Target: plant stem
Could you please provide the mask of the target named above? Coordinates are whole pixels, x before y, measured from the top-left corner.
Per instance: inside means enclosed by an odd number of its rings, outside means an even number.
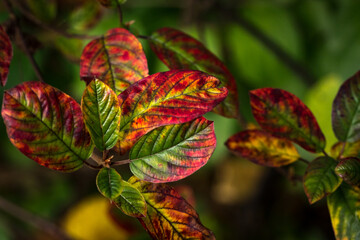
[[[322,149],[322,153],[327,157],[329,157],[329,156],[324,149],[323,151]]]
[[[340,152],[337,158],[338,159],[340,159],[342,156],[345,150],[346,144],[346,142],[342,142],[342,147]]]
[[[307,165],[310,164],[310,161],[307,160],[302,158],[299,158],[298,160],[307,164]]]
[[[111,163],[110,165],[113,166],[119,165],[123,165],[131,163],[131,160],[129,159],[125,159],[127,160],[116,161]]]
[[[123,16],[122,9],[118,1],[116,1],[118,13],[119,15],[119,24],[121,28],[124,28],[125,26],[123,22]]]
[[[30,62],[34,69],[36,75],[39,80],[39,81],[44,82],[44,79],[41,73],[41,71],[33,56],[30,52],[28,48],[24,39],[24,37],[19,25],[19,21],[14,12],[11,3],[10,4],[9,0],[4,0],[5,6],[7,10],[9,13],[10,17],[14,23],[15,25],[16,35],[17,37],[18,35],[21,46],[28,58]]]
[[[51,236],[56,239],[70,240],[71,239],[63,230],[53,223],[50,222],[23,209],[0,196],[0,208],[2,211],[7,213],[16,218],[17,218],[38,229],[45,232]]]
[[[138,38],[144,39],[148,39],[146,40],[150,39],[150,36],[140,35],[135,36]]]
[[[98,170],[102,168],[102,166],[100,165],[96,165],[98,166],[93,165],[86,161],[84,161],[84,164],[88,167],[92,169]]]

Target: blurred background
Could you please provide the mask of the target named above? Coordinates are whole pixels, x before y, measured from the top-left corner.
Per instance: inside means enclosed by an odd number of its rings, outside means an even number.
[[[229,0],[128,0],[122,7],[124,22],[134,21],[129,29],[134,33],[149,35],[154,31],[165,26],[179,29],[198,39],[225,63],[237,80],[241,113],[249,123],[254,122],[249,107],[248,91],[256,88],[269,87],[281,88],[293,93],[302,99],[314,113],[327,139],[327,151],[336,141],[331,128],[331,105],[339,87],[345,80],[359,70],[360,50],[360,2],[356,0]],[[217,149],[207,165],[191,176],[181,181],[172,183],[196,208],[204,225],[212,230],[218,239],[333,240],[334,238],[325,199],[310,207],[303,190],[301,182],[294,181],[293,174],[303,175],[306,165],[300,162],[279,170],[261,167],[234,156],[225,148],[224,142],[241,129],[238,121],[207,113],[206,117],[214,121],[218,143]],[[98,193],[95,183],[96,171],[85,168],[71,174],[64,174],[44,168],[24,156],[12,145],[7,137],[5,127],[1,120],[0,127],[0,197],[6,199],[24,210],[58,225],[71,236],[78,239],[150,239],[139,223],[111,208],[107,200]],[[45,25],[76,34],[99,35],[119,25],[117,9],[106,9],[95,0],[18,0],[13,2],[28,46],[39,65],[46,82],[79,100],[86,85],[79,77],[79,60],[83,48],[90,40],[65,37],[34,24],[25,17],[23,10],[38,18]],[[17,35],[11,31],[13,27],[2,1],[0,1],[0,23],[6,27],[14,45],[14,54],[5,90],[25,81],[38,80],[22,48]],[[0,202],[0,239],[52,239],[43,229],[38,229],[1,210],[5,206]],[[151,51],[146,40],[141,40],[148,60],[150,74],[168,70]],[[131,175],[127,165],[117,168],[125,180]],[[299,149],[303,157],[310,160],[316,157]]]

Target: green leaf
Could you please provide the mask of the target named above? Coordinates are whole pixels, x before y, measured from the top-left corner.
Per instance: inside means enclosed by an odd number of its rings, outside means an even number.
[[[360,212],[360,195],[359,191],[352,188],[349,185],[343,184],[339,189],[329,196],[328,197],[327,202],[332,224],[334,230],[335,236],[337,240],[351,240],[360,239],[360,218],[359,220]]]
[[[216,146],[216,138],[214,132],[213,122],[207,120],[202,117],[189,122],[180,124],[161,127],[154,130],[141,138],[130,151],[130,160],[131,158],[130,169],[134,175],[143,180],[155,183],[176,181],[186,177],[193,173],[206,164],[213,152]]]
[[[41,82],[25,82],[9,90],[5,91],[3,101],[2,114],[10,141],[25,155],[42,165],[51,169],[67,172],[72,172],[82,167],[84,161],[88,159],[92,153],[93,147],[90,136],[85,127],[81,111],[80,106],[74,99],[59,90]]]
[[[262,130],[247,130],[236,134],[231,137],[227,140],[226,145],[232,152],[257,164],[272,167],[279,167],[287,165],[297,161],[300,157],[296,149],[291,142],[285,139],[282,139],[275,137],[268,133]]]
[[[144,197],[147,204],[147,216],[143,218],[137,218],[153,239],[161,240],[172,239],[201,239],[214,240],[215,238],[213,234],[210,230],[203,226],[195,209],[171,187],[164,184],[156,184],[140,180],[134,176],[129,179],[129,183],[138,188]]]
[[[132,185],[125,181],[121,181],[121,186],[122,184],[123,189],[122,193],[115,199],[114,200],[115,205],[128,216],[137,217],[137,218],[146,217],[147,207],[146,202],[143,196],[138,189],[132,186]]]
[[[98,0],[98,2],[100,2],[103,6],[108,7],[115,7],[120,4],[124,4],[127,0]]]
[[[341,142],[339,142],[333,145],[331,149],[331,155],[335,158],[339,158],[339,157],[343,158],[350,157],[360,157],[360,141],[357,141],[352,143],[346,142],[347,143]]]
[[[104,167],[98,173],[96,180],[97,187],[100,193],[107,198],[111,199],[115,199],[116,198],[121,194],[123,190],[122,179],[120,175],[116,170],[112,168],[108,168]]]
[[[360,139],[360,72],[357,72],[356,74],[343,83],[333,103],[332,120],[333,129],[336,136],[340,141],[345,142],[354,142]]]
[[[151,48],[159,58],[162,61],[171,69],[189,69],[202,71],[214,76],[220,80],[222,86],[224,86],[228,89],[229,93],[225,101],[214,108],[214,112],[230,118],[239,118],[239,112],[238,95],[235,79],[225,65],[199,41],[184,33],[178,30],[170,28],[161,28],[152,34],[149,39]]]
[[[329,157],[319,157],[310,163],[305,173],[303,181],[305,192],[311,205],[331,193],[335,191],[340,185],[342,181],[340,177],[336,175],[334,170],[337,164],[335,160]]]
[[[253,114],[256,120],[263,129],[270,132],[275,136],[293,141],[301,146],[305,149],[312,152],[320,152],[324,150],[325,146],[325,138],[313,114],[299,98],[292,94],[284,90],[271,88],[263,88],[250,91],[250,101]]]
[[[82,99],[81,106],[84,117],[85,125],[89,130],[92,140],[98,149],[102,151],[113,148],[117,141],[119,136],[120,116],[121,111],[119,105],[117,97],[114,91],[104,83],[99,80],[94,80],[87,86],[84,92]]]
[[[342,159],[340,163],[336,166],[335,170],[336,174],[342,178],[345,182],[353,186],[360,186],[360,158],[350,157],[348,158]]]

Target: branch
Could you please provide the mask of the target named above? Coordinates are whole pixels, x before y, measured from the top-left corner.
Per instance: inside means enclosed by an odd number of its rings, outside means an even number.
[[[14,22],[15,26],[16,36],[19,36],[20,43],[22,48],[29,59],[30,62],[34,69],[36,75],[39,80],[39,81],[44,82],[44,79],[41,73],[41,71],[33,56],[30,52],[28,48],[24,39],[24,36],[21,30],[19,25],[19,21],[14,12],[11,4],[8,0],[4,0],[5,6],[7,10],[9,13],[11,20]]]
[[[129,159],[125,159],[127,160],[124,160],[112,162],[111,163],[110,165],[113,166],[119,165],[123,165],[131,163],[131,160]]]
[[[117,1],[116,1],[118,13],[119,15],[119,24],[121,28],[122,28],[126,27],[123,22],[123,16],[122,9],[119,2]]]
[[[56,225],[50,222],[25,210],[3,198],[0,195],[0,208],[2,211],[7,213],[14,217],[19,219],[36,228],[44,232],[45,232],[56,239],[69,240],[71,239],[63,230]]]

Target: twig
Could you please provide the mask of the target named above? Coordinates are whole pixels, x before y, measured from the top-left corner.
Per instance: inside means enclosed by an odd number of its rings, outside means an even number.
[[[129,159],[125,159],[127,160],[124,160],[112,162],[111,163],[110,165],[113,166],[119,165],[123,165],[131,163],[131,160]]]
[[[90,36],[86,35],[76,34],[69,33],[64,30],[57,28],[53,26],[50,26],[46,24],[35,16],[30,12],[25,9],[17,0],[12,0],[12,1],[16,6],[24,17],[33,23],[44,29],[48,31],[51,31],[64,36],[65,37],[69,38],[86,39],[93,39],[99,37],[97,36]],[[4,0],[6,1],[8,0]]]
[[[329,157],[329,156],[324,149],[323,151],[322,149],[322,153],[327,157]]]
[[[45,232],[53,237],[57,239],[70,240],[71,238],[61,229],[56,225],[46,220],[27,211],[12,203],[0,196],[0,208],[2,211],[7,213],[14,217],[19,219],[40,230]]]
[[[135,36],[138,38],[145,39],[150,39],[150,36],[140,35]]]
[[[34,69],[36,75],[39,80],[39,81],[44,82],[44,79],[41,73],[41,71],[33,56],[28,49],[22,32],[19,25],[19,21],[14,12],[11,4],[8,0],[4,0],[5,6],[7,10],[9,13],[10,17],[14,23],[15,25],[16,35],[19,36],[20,43],[22,47],[22,48],[29,59],[30,62]]]
[[[299,158],[298,160],[307,164],[309,164],[311,163],[307,160],[302,158]]]
[[[123,22],[123,15],[121,6],[119,2],[117,1],[116,1],[118,13],[119,15],[119,23],[121,28],[125,27],[124,23]]]
[[[98,170],[102,168],[102,166],[98,165],[97,166],[93,165],[86,161],[84,161],[84,164],[88,167],[92,169]]]
[[[338,156],[337,159],[341,159],[342,156],[345,150],[346,144],[346,142],[343,142],[342,145],[342,147]]]

